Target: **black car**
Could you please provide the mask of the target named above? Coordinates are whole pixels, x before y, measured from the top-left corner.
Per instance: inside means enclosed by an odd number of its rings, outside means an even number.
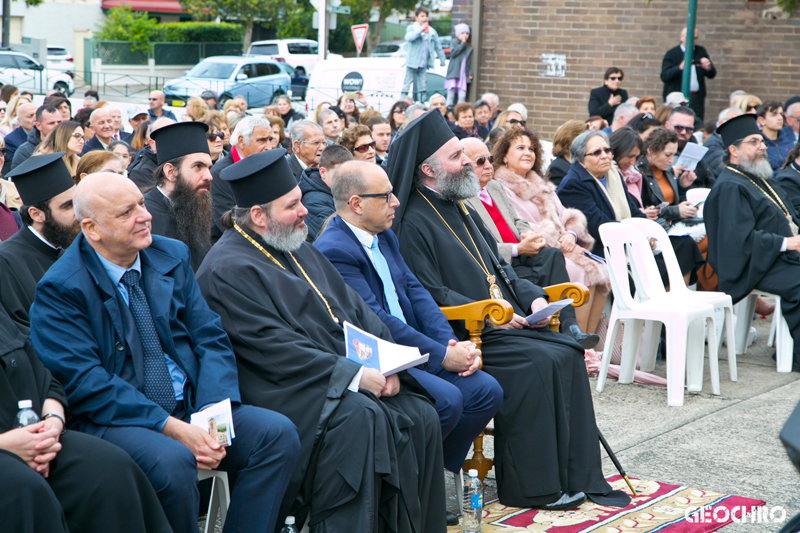
[[[291,78],[291,82],[292,98],[298,98],[301,100],[305,99],[306,90],[309,82],[309,78],[308,75],[304,74],[285,62],[279,62],[281,67]]]

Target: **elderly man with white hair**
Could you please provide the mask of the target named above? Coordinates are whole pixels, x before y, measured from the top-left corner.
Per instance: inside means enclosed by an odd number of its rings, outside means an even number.
[[[271,149],[272,133],[271,124],[266,118],[249,116],[239,122],[231,135],[230,152],[215,163],[211,170],[212,181],[211,194],[212,198],[213,222],[211,233],[212,244],[218,240],[224,231],[220,223],[220,217],[236,205],[229,184],[220,179],[220,174],[224,169],[245,158],[256,153]]]
[[[114,121],[111,112],[108,108],[100,108],[94,110],[90,116],[90,122],[95,134],[92,138],[85,143],[81,154],[82,155],[94,150],[107,150],[109,144],[113,141],[114,129]]]
[[[702,159],[706,164],[709,175],[715,180],[724,167],[722,160],[725,150],[722,138],[716,130],[713,134],[709,136],[703,144],[709,150]],[[735,107],[731,107],[722,110],[718,115],[717,126],[718,127],[733,118],[742,114],[742,111]],[[731,98],[733,101],[733,94]]]
[[[627,125],[630,120],[639,113],[639,110],[633,105],[625,103],[618,106],[614,113],[613,121],[610,126],[601,130],[608,135]]]
[[[481,96],[481,100],[483,100],[490,104],[491,108],[490,116],[491,116],[489,123],[490,123],[489,128],[491,131],[494,122],[500,113],[500,100],[497,94],[491,93],[485,93]]]

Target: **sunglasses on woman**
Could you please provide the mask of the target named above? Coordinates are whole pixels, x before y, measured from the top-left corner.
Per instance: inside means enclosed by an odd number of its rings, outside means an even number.
[[[7,148],[3,147],[4,148],[0,148],[0,157],[5,157],[7,154]]]
[[[618,76],[610,76],[608,79],[611,81],[621,81],[622,79],[622,77]]]
[[[518,124],[525,128],[526,125],[526,121],[524,120],[514,119],[510,119],[506,121],[512,125],[514,124]]]
[[[208,141],[213,142],[217,139],[223,140],[225,138],[225,134],[221,132],[216,132],[218,133],[209,133],[205,136],[207,137]]]
[[[612,155],[613,154],[613,150],[609,147],[605,147],[586,154],[588,156],[599,157],[604,153],[608,155]]]
[[[369,151],[370,147],[374,149],[376,145],[376,141],[372,141],[372,142],[361,145],[357,147],[354,147],[354,151],[357,151],[361,153],[365,153]]]

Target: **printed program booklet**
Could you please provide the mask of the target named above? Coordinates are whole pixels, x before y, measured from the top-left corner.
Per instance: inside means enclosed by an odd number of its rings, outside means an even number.
[[[545,307],[538,311],[526,317],[528,324],[532,325],[552,315],[573,303],[574,299],[568,298],[563,300],[551,303],[550,303]]]
[[[230,399],[226,399],[218,403],[210,406],[199,412],[192,414],[190,418],[190,423],[206,431],[220,444],[224,446],[230,446],[235,435],[233,425],[231,403]]]
[[[399,345],[383,340],[368,333],[345,321],[344,327],[347,357],[352,360],[364,366],[380,371],[385,377],[427,362],[429,358],[429,354],[421,355],[418,348]]]

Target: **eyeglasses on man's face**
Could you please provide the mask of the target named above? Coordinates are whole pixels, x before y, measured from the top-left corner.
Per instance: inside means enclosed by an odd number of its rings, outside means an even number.
[[[693,133],[695,130],[695,128],[691,126],[686,126],[674,125],[673,128],[676,132],[680,132]]]
[[[306,144],[315,147],[315,148],[325,144],[327,142],[324,140],[320,140],[318,141],[303,141],[302,144]]]
[[[611,81],[621,81],[622,79],[622,77],[618,76],[610,76],[608,79]]]
[[[393,195],[393,191],[391,190],[385,193],[362,194],[358,195],[359,197],[364,198],[385,198],[385,202],[388,204],[390,200]]]
[[[758,147],[762,144],[766,145],[766,144],[763,138],[754,138],[748,141],[741,141],[741,144],[748,144],[754,147]]]

